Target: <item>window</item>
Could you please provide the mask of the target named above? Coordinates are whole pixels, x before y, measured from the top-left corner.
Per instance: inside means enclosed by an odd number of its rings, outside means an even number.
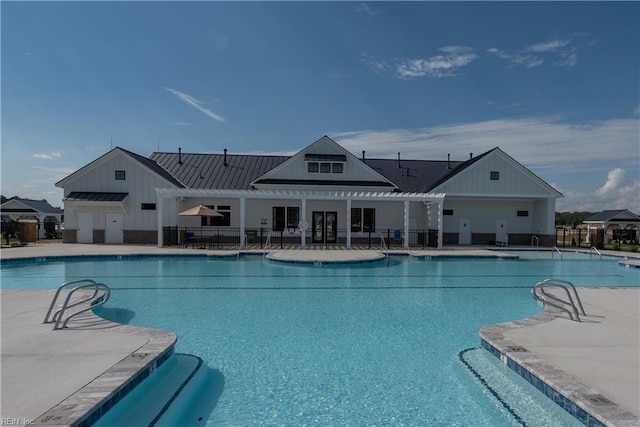
[[[122,170],[116,170],[115,173],[115,179],[118,180],[125,180],[126,178],[126,171]]]
[[[223,215],[222,217],[201,217],[201,226],[230,226],[231,208],[229,205],[217,205],[219,206],[208,205],[209,208],[214,209],[219,213]]]
[[[341,163],[317,162],[307,162],[307,171],[310,173],[336,173],[342,174],[344,171],[344,163],[340,162]]]
[[[291,228],[295,229],[298,228],[299,220],[299,208],[297,207],[287,207],[287,216],[286,220],[287,228]]]
[[[351,230],[354,232],[375,232],[375,209],[371,208],[351,208]]]
[[[300,220],[299,213],[299,207],[273,207],[273,211],[272,228],[273,231],[285,231],[285,227],[288,230],[293,230],[297,229]]]
[[[499,180],[499,171],[491,171],[490,174],[490,180]]]
[[[454,210],[452,209],[443,209],[443,216],[453,216],[454,214]]]
[[[525,210],[521,210],[517,211],[517,216],[520,217],[528,217],[529,215],[529,211]]]
[[[141,206],[141,210],[156,210],[156,203],[142,203]]]

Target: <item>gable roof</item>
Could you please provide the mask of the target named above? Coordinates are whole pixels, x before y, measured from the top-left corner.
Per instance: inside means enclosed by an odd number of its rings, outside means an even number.
[[[640,217],[636,215],[628,210],[624,209],[625,210],[606,210],[596,214],[584,220],[583,223],[604,223],[608,222],[617,223],[640,223]]]
[[[61,214],[63,213],[62,209],[52,206],[45,200],[37,200],[16,198],[6,201],[0,208],[3,213],[29,213],[29,212],[45,214]],[[22,205],[23,209],[18,207],[14,208],[8,207],[12,205]]]
[[[157,152],[151,154],[151,159],[175,177],[188,188],[199,189],[250,189],[253,181],[287,160],[290,156],[246,155],[200,154]]]
[[[67,181],[73,177],[82,175],[82,174],[95,165],[101,162],[105,159],[114,155],[114,153],[119,152],[125,155],[139,163],[144,167],[148,169],[152,172],[180,188],[185,188],[185,185],[177,179],[151,158],[147,158],[127,150],[120,147],[116,147],[93,161],[59,181],[55,183],[55,186],[60,187],[64,187],[65,181]]]
[[[350,152],[326,135],[324,136],[289,158],[284,162],[252,182],[252,184],[280,184],[318,186],[329,185],[349,187],[385,187],[391,189],[397,189],[397,185],[386,177],[368,166]],[[327,162],[341,162],[347,165],[345,173],[337,175],[327,174],[320,179],[310,177],[305,163],[310,161]]]
[[[405,160],[365,158],[364,162],[373,169],[397,185],[400,191],[407,192],[427,192],[436,185],[434,184],[446,179],[463,162],[455,161],[448,162],[444,161],[416,160]]]
[[[485,159],[495,155],[500,157],[521,173],[528,177],[531,181],[554,197],[563,197],[563,195],[549,184],[506,153],[498,147],[496,147],[488,151],[461,163],[454,167],[450,173],[445,175],[438,181],[427,187],[424,191],[436,191],[437,188],[474,166],[481,162]]]

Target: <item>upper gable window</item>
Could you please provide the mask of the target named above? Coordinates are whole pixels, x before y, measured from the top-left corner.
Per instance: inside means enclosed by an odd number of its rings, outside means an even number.
[[[491,171],[490,174],[490,180],[499,180],[499,171]]]
[[[345,164],[347,160],[346,155],[332,154],[305,154],[305,161],[307,164],[307,169],[308,173],[327,173],[340,174],[344,173]]]
[[[126,171],[122,170],[116,170],[115,173],[115,180],[126,180]]]

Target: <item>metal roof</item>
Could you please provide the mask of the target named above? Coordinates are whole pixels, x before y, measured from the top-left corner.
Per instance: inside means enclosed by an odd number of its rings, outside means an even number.
[[[163,152],[155,152],[149,157],[188,188],[203,189],[251,189],[251,183],[272,169],[289,159],[289,156],[251,155],[226,155],[227,166],[224,165],[225,154],[202,154]],[[396,159],[367,159],[363,162],[374,170],[398,186],[401,192],[427,192],[442,180],[458,172],[459,166],[469,162],[451,161],[407,160],[400,160],[400,168]],[[303,182],[296,180],[282,183],[289,184],[319,184],[315,181]],[[365,185],[384,186],[389,186],[382,182],[369,182]],[[360,183],[346,182],[341,184],[356,186]],[[265,180],[259,183],[281,183]]]
[[[181,182],[188,188],[203,189],[250,189],[252,182],[267,172],[290,158],[289,156],[254,155],[195,154],[183,153],[153,152],[150,158]]]
[[[611,222],[634,223],[640,223],[640,217],[631,212],[627,210],[606,210],[592,216],[588,218],[583,221],[585,223],[598,223]]]
[[[64,199],[65,202],[68,201],[95,202],[121,202],[130,193],[112,192],[70,192]]]
[[[51,215],[63,213],[62,209],[55,207],[51,206],[46,200],[37,200],[17,198],[9,200],[2,205],[5,206],[11,202],[18,202],[26,207],[25,209],[15,208],[3,208],[1,212],[7,212],[16,213],[23,212],[25,213],[30,212],[34,212],[44,214],[51,214]]]

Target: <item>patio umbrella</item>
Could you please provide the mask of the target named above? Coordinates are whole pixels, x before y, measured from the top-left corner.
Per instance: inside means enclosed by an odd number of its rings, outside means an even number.
[[[179,213],[180,216],[184,216],[217,217],[223,217],[224,215],[209,207],[199,204],[201,205],[191,208]]]

